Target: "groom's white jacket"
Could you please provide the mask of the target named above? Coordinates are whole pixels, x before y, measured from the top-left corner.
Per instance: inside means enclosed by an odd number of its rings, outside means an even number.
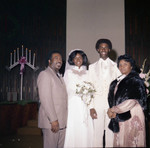
[[[117,64],[110,59],[108,57],[104,62],[104,60],[100,58],[99,61],[98,61],[94,63],[89,66],[88,77],[89,81],[93,83],[95,87],[96,90],[95,97],[91,104],[90,103],[90,108],[95,108],[97,110],[103,108],[108,109],[108,99],[107,99],[110,83],[119,76],[121,75],[121,74],[118,68],[117,69]]]

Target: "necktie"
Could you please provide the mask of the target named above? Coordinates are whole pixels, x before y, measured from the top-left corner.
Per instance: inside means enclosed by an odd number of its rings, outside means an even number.
[[[57,76],[60,80],[60,77],[58,73],[56,73]]]
[[[103,78],[106,79],[107,77],[107,70],[108,72],[107,67],[107,63],[104,61],[102,61],[101,64],[101,69]]]

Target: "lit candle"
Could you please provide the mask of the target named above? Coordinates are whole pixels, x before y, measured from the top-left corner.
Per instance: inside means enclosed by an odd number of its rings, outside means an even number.
[[[28,49],[26,47],[26,62],[28,59]]]
[[[14,50],[14,64],[16,61],[16,50]]]
[[[12,64],[12,53],[10,53],[10,67]]]
[[[35,52],[33,55],[33,67],[35,63]]]
[[[19,61],[19,48],[17,48],[17,61]]]
[[[23,48],[23,44],[22,46],[22,58],[23,56],[24,51]]]
[[[29,50],[29,62],[31,65],[31,50]]]

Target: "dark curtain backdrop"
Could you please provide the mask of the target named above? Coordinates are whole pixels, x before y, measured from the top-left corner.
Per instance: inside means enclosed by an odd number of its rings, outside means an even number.
[[[0,9],[0,50],[1,52],[0,57],[1,61],[0,68],[0,101],[3,101],[7,99],[7,92],[13,92],[11,91],[17,92],[17,97],[19,101],[20,97],[20,83],[21,83],[19,71],[20,65],[16,66],[10,71],[6,70],[5,66],[10,66],[10,53],[13,53],[18,47],[21,53],[21,46],[24,45],[24,49],[27,48],[32,51],[31,52],[36,54],[35,59],[35,65],[39,67],[39,68],[35,73],[31,68],[26,65],[25,66],[23,81],[23,99],[31,99],[36,100],[38,97],[36,83],[37,77],[40,71],[44,69],[45,65],[46,57],[49,51],[54,49],[59,50],[62,54],[64,60],[65,60],[66,50],[66,0],[1,0]],[[31,59],[34,58],[32,54]],[[60,71],[63,72],[63,69]]]
[[[125,0],[125,39],[126,53],[132,55],[136,62],[139,67],[141,67],[143,62],[145,58],[148,58],[148,63],[146,64],[150,64],[149,62],[150,54],[150,8],[149,1],[147,0],[142,1],[136,0]]]
[[[65,61],[66,49],[66,0],[5,0],[1,0],[0,11],[0,50],[1,52],[0,57],[1,61],[0,68],[0,101],[3,101],[7,99],[7,92],[12,91],[17,92],[17,97],[19,101],[20,97],[20,76],[19,71],[20,67],[19,65],[14,68],[10,71],[6,70],[5,66],[9,66],[10,60],[10,53],[20,47],[20,51],[23,43],[24,47],[29,49],[36,54],[35,63],[36,66],[39,66],[39,71],[38,69],[35,73],[30,67],[26,66],[25,67],[23,86],[23,99],[31,99],[36,100],[38,97],[36,83],[37,77],[40,71],[44,69],[45,65],[45,60],[49,50],[55,49],[60,50]],[[133,56],[139,66],[141,67],[143,60],[150,57],[150,6],[147,0],[142,1],[134,0],[125,0],[125,48],[127,53]]]

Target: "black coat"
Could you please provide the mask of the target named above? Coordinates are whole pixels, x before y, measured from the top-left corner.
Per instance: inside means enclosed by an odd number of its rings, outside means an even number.
[[[131,73],[130,73],[119,83],[117,91],[114,97],[114,91],[115,87],[117,84],[117,79],[113,81],[110,85],[109,93],[108,96],[108,100],[110,108],[114,106],[118,105],[126,100],[131,99],[136,99],[139,103],[143,109],[144,111],[146,108],[146,102],[147,98],[146,93],[146,89],[144,83],[144,81],[140,78],[138,73],[132,71]],[[116,117],[116,118],[111,119],[109,126],[110,129],[114,132],[119,132],[119,122],[122,122],[127,120],[131,118],[130,110],[126,112],[121,114],[117,114]]]

